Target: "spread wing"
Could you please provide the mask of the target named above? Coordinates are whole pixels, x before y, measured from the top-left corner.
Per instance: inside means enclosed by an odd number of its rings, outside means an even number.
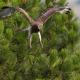
[[[48,10],[35,21],[39,21],[43,23],[44,23],[55,13],[64,9],[64,7],[61,7],[57,8],[51,8]]]
[[[34,21],[25,10],[19,7],[16,7],[15,9],[26,17],[30,24],[32,24]]]
[[[0,13],[0,19],[4,19],[5,18],[12,15],[15,11],[17,11],[24,15],[27,19],[29,22],[30,23],[34,22],[33,21],[33,20],[29,15],[24,9],[18,7],[14,8],[15,7],[10,7],[4,6],[6,7],[1,8]]]

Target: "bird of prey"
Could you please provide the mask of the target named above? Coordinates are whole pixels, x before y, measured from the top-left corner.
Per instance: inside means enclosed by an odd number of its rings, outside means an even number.
[[[30,25],[28,28],[21,30],[24,31],[28,31],[28,35],[30,48],[32,48],[31,41],[32,43],[32,34],[34,33],[38,33],[39,38],[40,42],[40,43],[43,49],[42,39],[41,38],[41,33],[40,32],[42,28],[44,23],[46,23],[46,22],[51,16],[57,12],[61,13],[61,14],[66,12],[70,12],[72,10],[68,7],[54,7],[50,8],[43,14],[38,18],[34,20],[33,20],[25,10],[19,7],[12,7],[6,6],[8,7],[3,7],[0,11],[0,19],[3,19],[7,17],[12,15],[15,11],[19,12],[24,15],[27,19]]]

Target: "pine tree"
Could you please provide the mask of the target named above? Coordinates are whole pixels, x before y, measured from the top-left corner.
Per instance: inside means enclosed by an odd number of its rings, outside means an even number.
[[[77,23],[77,20],[73,19],[74,15],[73,12],[68,13],[70,14],[63,14],[57,13],[50,18],[44,26],[43,29],[44,27],[42,34],[42,38],[44,46],[44,49],[40,48],[40,44],[37,44],[39,43],[34,41],[37,40],[37,37],[34,33],[33,40],[33,44],[32,42],[33,47],[31,50],[28,46],[27,32],[16,32],[17,27],[18,28],[22,28],[22,29],[29,25],[28,21],[18,13],[15,13],[13,16],[3,20],[0,20],[0,80],[80,80],[80,56],[79,35],[80,35],[79,31],[79,27]],[[65,2],[65,0],[60,0],[60,1],[56,3],[55,0],[45,0],[45,4],[42,5],[40,0],[9,0],[12,6],[19,6],[25,9],[34,19],[40,15],[44,10],[47,10],[47,8],[58,5],[61,6],[63,6]],[[6,5],[6,1],[5,0],[1,0],[0,3],[0,8],[4,5]]]

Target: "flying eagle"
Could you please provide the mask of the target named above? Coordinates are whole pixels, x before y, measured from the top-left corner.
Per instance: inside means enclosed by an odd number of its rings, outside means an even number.
[[[61,13],[61,14],[65,12],[69,12],[72,10],[68,7],[54,7],[50,8],[43,14],[38,18],[34,20],[33,20],[25,10],[19,7],[12,7],[7,6],[3,7],[0,11],[0,19],[5,19],[7,17],[12,15],[15,11],[19,12],[25,16],[30,24],[31,25],[27,28],[22,30],[23,31],[28,31],[28,35],[29,39],[30,48],[32,48],[31,41],[32,43],[32,34],[34,33],[38,33],[39,38],[41,46],[43,47],[43,46],[41,38],[41,33],[40,32],[42,28],[44,23],[46,23],[46,22],[51,16],[57,12]]]

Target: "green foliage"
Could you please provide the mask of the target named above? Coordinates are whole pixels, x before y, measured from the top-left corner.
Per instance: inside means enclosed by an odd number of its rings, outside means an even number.
[[[21,28],[23,29],[24,28],[29,25],[28,21],[22,16],[18,13],[13,14],[13,16],[3,20],[0,20],[0,80],[80,80],[80,40],[79,38],[80,34],[79,27],[76,20],[72,20],[74,15],[73,16],[73,12],[72,12],[68,14],[61,14],[57,13],[50,18],[44,26],[43,28],[42,38],[44,46],[44,48],[41,48],[41,46],[39,43],[39,42],[38,38],[35,33],[33,36],[32,46],[33,46],[31,50],[29,47],[27,36],[27,32],[16,32],[16,29]],[[12,6],[19,6],[25,9],[34,19],[40,15],[45,8],[57,5],[62,6],[63,6],[66,0],[61,0],[56,3],[55,4],[55,0],[46,0],[44,5],[43,6],[40,2],[40,0],[27,0],[27,2],[26,3],[22,3],[22,0],[0,0],[0,7],[1,7],[8,4],[8,2],[11,3]]]
[[[0,27],[1,25],[0,30],[0,36],[2,34],[4,30],[4,26],[3,21],[0,21]]]

